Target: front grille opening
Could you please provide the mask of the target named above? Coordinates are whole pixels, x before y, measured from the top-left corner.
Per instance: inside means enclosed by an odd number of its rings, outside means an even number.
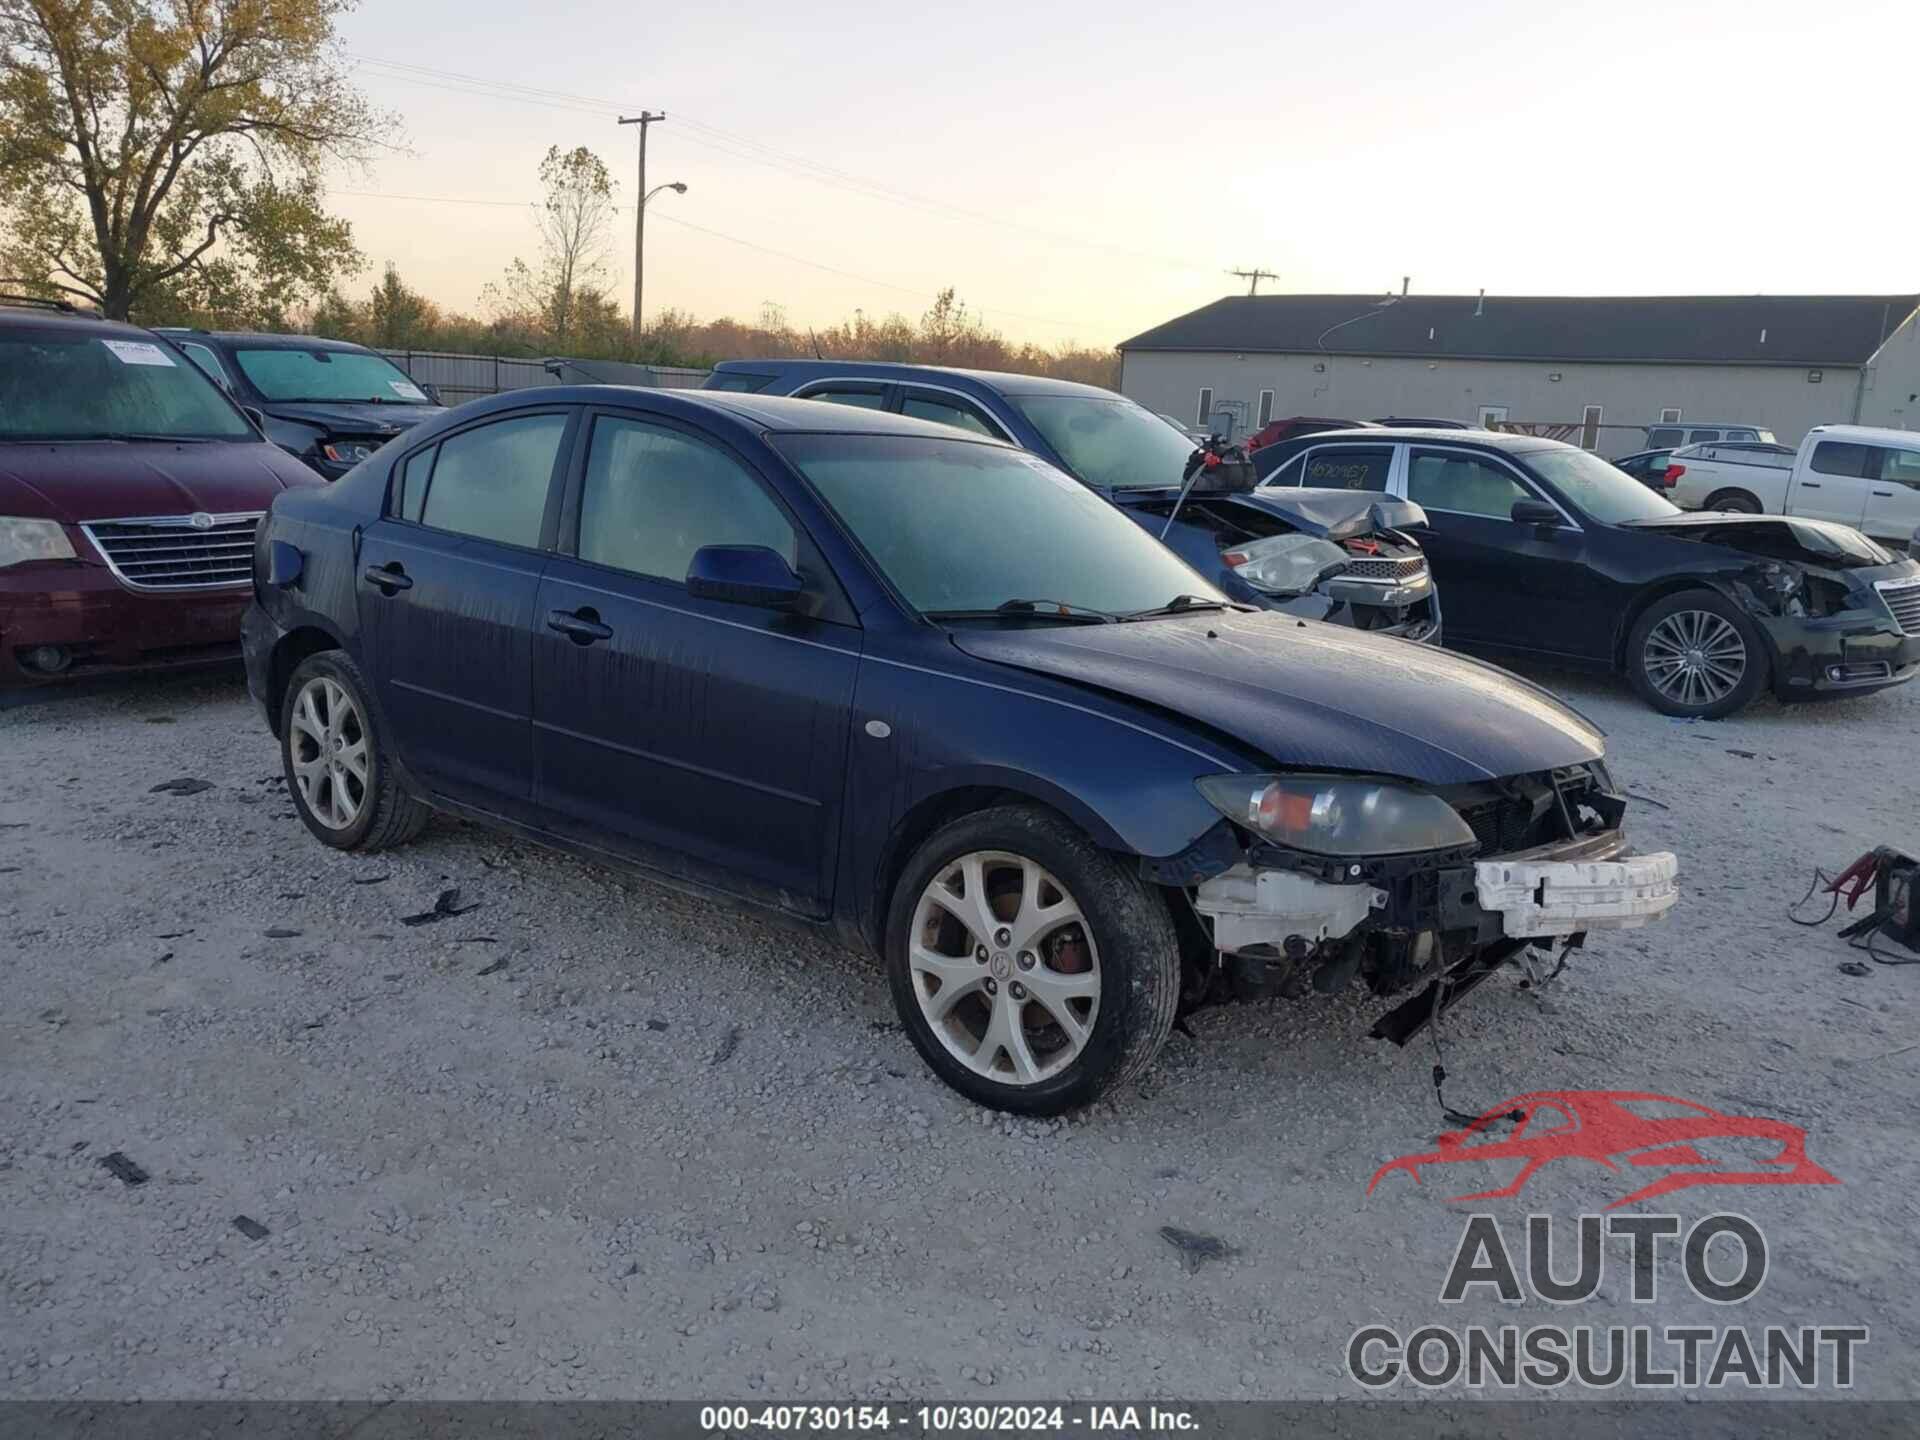
[[[196,527],[191,516],[95,522],[81,527],[123,584],[138,590],[175,590],[244,585],[251,581],[254,534],[261,515],[253,514],[214,516],[210,525]]]
[[[1881,595],[1903,632],[1910,636],[1920,636],[1920,585],[1912,585],[1899,589],[1881,589]]]

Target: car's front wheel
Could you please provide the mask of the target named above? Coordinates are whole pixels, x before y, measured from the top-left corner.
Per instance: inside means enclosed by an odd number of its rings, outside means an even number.
[[[1758,628],[1731,601],[1711,590],[1689,590],[1664,598],[1648,608],[1635,625],[1628,642],[1627,665],[1631,683],[1647,702],[1663,713],[1677,717],[1719,719],[1741,710],[1757,695],[1767,680],[1769,663]]]
[[[306,826],[322,842],[342,850],[377,850],[415,838],[424,826],[431,811],[400,786],[368,697],[368,688],[361,670],[344,651],[325,651],[304,659],[290,677],[282,702],[282,750],[287,787]]]
[[[1172,1027],[1179,988],[1177,937],[1165,903],[1153,889],[1059,816],[1037,808],[1009,805],[951,822],[926,840],[909,861],[893,896],[885,935],[889,982],[903,1026],[926,1062],[944,1081],[978,1103],[1018,1113],[1048,1115],[1083,1106],[1142,1072],[1163,1045]]]

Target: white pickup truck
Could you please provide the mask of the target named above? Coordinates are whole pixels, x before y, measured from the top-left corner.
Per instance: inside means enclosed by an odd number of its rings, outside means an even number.
[[[1664,494],[1684,509],[1780,514],[1840,522],[1901,546],[1914,545],[1920,528],[1920,432],[1845,425],[1825,425],[1809,431],[1790,461],[1755,447],[1716,445],[1691,446],[1672,455]]]

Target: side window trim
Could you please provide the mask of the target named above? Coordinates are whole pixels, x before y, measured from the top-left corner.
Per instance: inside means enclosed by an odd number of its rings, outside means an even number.
[[[1462,455],[1508,473],[1515,483],[1532,498],[1543,500],[1560,512],[1565,529],[1584,533],[1584,526],[1574,519],[1562,503],[1505,457],[1491,452],[1441,444],[1422,444],[1417,447],[1408,446],[1401,482],[1400,498],[1409,498],[1407,488],[1414,450]],[[1504,519],[1427,504],[1422,500],[1421,507],[1433,513],[1454,514],[1473,519]]]
[[[895,382],[868,377],[848,375],[818,378],[808,381],[791,392],[792,398],[817,398],[820,391],[834,389],[855,390],[861,393],[878,393],[881,403],[877,408],[883,411],[897,410],[899,385]]]
[[[566,405],[549,405],[480,417],[458,429],[437,435],[433,441],[396,460],[389,472],[388,492],[384,518],[460,539],[546,553],[554,550],[565,488],[564,481],[571,468],[573,452],[580,447],[581,407]],[[544,508],[541,535],[533,548],[427,524],[423,517],[443,444],[495,423],[559,414],[567,420],[548,479],[548,491]],[[423,518],[413,521],[393,511],[396,498],[395,475],[416,458],[432,451],[417,509]]]

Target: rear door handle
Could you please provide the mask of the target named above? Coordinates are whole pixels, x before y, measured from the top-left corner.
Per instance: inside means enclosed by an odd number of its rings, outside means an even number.
[[[1800,482],[1801,488],[1822,488],[1821,482],[1810,482],[1804,480]]]
[[[589,606],[574,612],[559,610],[550,611],[547,620],[548,628],[567,636],[577,644],[586,645],[613,638],[612,628],[601,623],[597,612]]]
[[[363,572],[363,578],[379,588],[387,595],[412,588],[414,582],[406,574],[398,562],[391,562],[386,566],[369,566]]]
[[[1886,491],[1876,490],[1871,493],[1877,497],[1886,498],[1890,498],[1894,495],[1894,491]]]

